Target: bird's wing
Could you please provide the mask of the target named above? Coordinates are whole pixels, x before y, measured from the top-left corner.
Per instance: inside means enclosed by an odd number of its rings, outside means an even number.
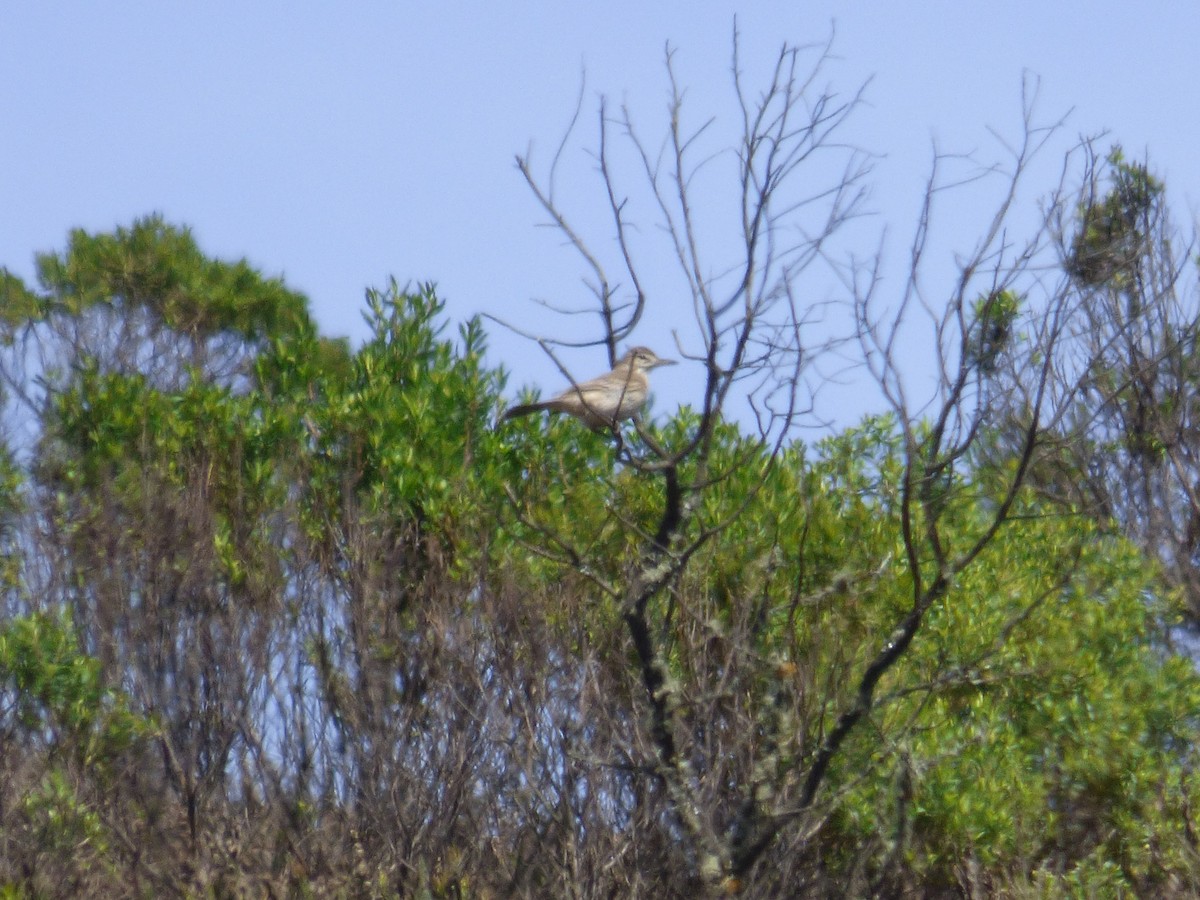
[[[570,401],[581,400],[585,406],[601,405],[611,391],[604,378],[596,378],[571,387],[563,391],[553,399]]]

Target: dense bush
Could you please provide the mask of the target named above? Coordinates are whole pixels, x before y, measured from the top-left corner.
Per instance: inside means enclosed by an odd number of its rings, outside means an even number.
[[[39,291],[6,281],[8,413],[36,437],[12,449],[5,500],[6,620],[0,631],[0,885],[13,896],[686,896],[720,887],[757,896],[1189,893],[1200,888],[1192,817],[1200,678],[1163,641],[1170,606],[1153,566],[1119,538],[1027,491],[1005,496],[1004,458],[960,460],[917,505],[905,500],[911,455],[899,423],[883,416],[808,448],[792,443],[779,452],[728,423],[713,429],[701,478],[690,455],[675,474],[690,489],[672,546],[687,548],[657,588],[631,606],[629,580],[664,558],[654,542],[673,482],[626,460],[643,438],[590,433],[572,420],[494,426],[505,375],[488,367],[477,321],[449,339],[434,290],[389,288],[369,295],[370,340],[357,350],[319,339],[293,293],[245,268],[202,258],[187,233],[153,219],[109,236],[74,235],[66,254],[44,258]],[[684,408],[644,432],[655,445],[678,448],[695,435],[700,415]],[[664,678],[654,694],[636,638],[643,624]],[[865,699],[864,676],[895,646]],[[968,557],[950,576],[943,559]]]

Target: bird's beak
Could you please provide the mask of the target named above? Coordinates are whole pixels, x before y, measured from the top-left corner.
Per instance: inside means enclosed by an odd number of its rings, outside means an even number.
[[[677,364],[678,361],[673,359],[666,359],[660,358],[655,361],[654,367],[658,367]]]

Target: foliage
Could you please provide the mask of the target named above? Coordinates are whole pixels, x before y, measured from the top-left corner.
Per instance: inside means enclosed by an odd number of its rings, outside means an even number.
[[[31,735],[40,735],[40,743],[58,753],[68,750],[84,767],[101,767],[127,750],[131,744],[149,732],[149,723],[130,712],[125,695],[103,685],[98,661],[79,652],[70,616],[36,613],[10,620],[0,631],[0,682],[11,699],[12,724]]]
[[[39,282],[45,292],[40,314],[45,317],[58,311],[77,318],[94,305],[119,306],[128,314],[143,308],[169,329],[182,334],[203,337],[230,331],[251,342],[269,336],[289,336],[304,328],[308,320],[305,300],[276,280],[263,280],[244,260],[231,264],[210,260],[202,254],[189,230],[169,226],[160,216],[150,216],[109,234],[91,235],[81,230],[72,231],[66,252],[41,254],[37,261]]]
[[[430,895],[626,890],[672,895],[690,880],[663,786],[644,776],[649,725],[640,712],[638,666],[621,640],[619,583],[653,530],[664,486],[616,460],[611,441],[567,421],[492,428],[504,374],[487,368],[478,322],[442,338],[442,306],[431,286],[408,292],[395,285],[369,295],[370,340],[348,356],[305,330],[266,333],[253,357],[253,380],[233,385],[202,373],[170,385],[85,358],[45,409],[28,479],[9,495],[19,553],[34,549],[46,565],[23,559],[12,594],[37,611],[11,619],[0,634],[5,713],[10,784],[5,802],[26,824],[7,849],[6,883],[51,892],[138,884],[182,892],[233,890],[261,879],[282,889],[325,893],[356,885]],[[1188,840],[1200,682],[1189,664],[1160,646],[1154,573],[1128,545],[1023,494],[1015,517],[927,611],[920,638],[882,680],[869,717],[834,757],[820,801],[801,830],[784,829],[740,887],[757,894],[964,885],[1011,889],[1042,882],[1143,890],[1195,880]],[[703,492],[685,529],[694,557],[647,615],[668,649],[663,664],[679,691],[673,735],[692,774],[706,829],[733,828],[746,784],[798,803],[805,773],[855,690],[855,677],[906,611],[913,588],[903,540],[905,442],[895,420],[883,416],[807,449],[795,444],[778,455],[728,423],[714,431],[707,466],[722,475]],[[967,546],[994,510],[1002,478],[959,466],[920,515],[938,515],[947,547]],[[688,440],[700,419],[685,408],[646,437],[669,446]],[[83,847],[96,868],[54,881],[50,863]],[[159,226],[165,246],[144,252],[161,262],[179,249],[178,232]]]
[[[1103,527],[1119,531],[1160,562],[1165,589],[1179,593],[1184,619],[1194,626],[1200,611],[1200,573],[1196,566],[1197,537],[1200,533],[1200,497],[1195,493],[1200,462],[1193,438],[1200,410],[1195,401],[1195,387],[1200,379],[1200,358],[1197,354],[1200,305],[1195,262],[1177,249],[1195,242],[1172,224],[1165,186],[1144,162],[1129,161],[1117,146],[1109,153],[1070,219],[1064,222],[1060,254],[1082,314],[1071,341],[1071,361],[1056,370],[1054,389],[1071,400],[1055,429],[1053,448],[1034,470],[1034,481],[1045,495],[1087,514]],[[1077,390],[1066,388],[1081,373]],[[1018,380],[1024,374],[1013,370],[1007,377]]]
[[[1050,488],[1097,436],[1070,433],[1097,384],[1122,408],[1130,378],[1099,352],[1080,352],[1073,381],[1058,342],[1144,316],[1160,185],[1144,169],[1112,156],[1113,193],[1073,205],[1080,229],[1058,247],[1071,284],[1047,299],[1026,275],[1037,248],[1005,270],[1001,216],[933,323],[940,364],[934,399],[914,414],[892,352],[898,332],[877,331],[868,296],[856,299],[868,361],[893,409],[808,446],[793,439],[806,341],[792,280],[830,235],[777,252],[771,190],[826,139],[849,105],[793,128],[801,97],[795,52],[784,52],[759,107],[738,80],[744,122],[745,267],[727,303],[701,278],[697,245],[678,244],[701,330],[704,402],[599,435],[569,419],[497,421],[507,376],[486,363],[486,336],[477,318],[450,334],[433,285],[368,291],[363,345],[319,337],[301,296],[245,264],[206,258],[188,232],[151,217],[109,234],[72,233],[65,252],[40,256],[38,290],[3,272],[5,412],[29,437],[5,449],[0,482],[6,616],[0,628],[0,894],[19,896],[707,896],[1187,895],[1200,889],[1194,819],[1200,674],[1171,643],[1177,586],[1146,546]],[[673,85],[674,180],[650,169],[652,189],[677,236],[691,212],[681,91]],[[622,307],[598,257],[556,216],[592,268],[610,356],[637,323],[645,297]],[[722,415],[730,392],[751,376],[759,428],[749,431]],[[620,249],[633,277],[634,225],[612,192]],[[832,223],[854,211],[853,169],[828,212]],[[1144,464],[1183,452],[1159,430],[1161,452],[1125,455]]]
[[[0,756],[0,767],[6,775],[6,856],[23,862],[25,874],[21,884],[27,889],[65,895],[80,890],[85,883],[100,884],[114,872],[123,825],[114,827],[108,816],[113,806],[106,796],[126,782],[125,769],[140,760],[140,753],[156,729],[148,717],[131,711],[127,696],[105,684],[99,662],[80,651],[70,616],[62,613],[38,612],[10,620],[0,630],[0,697],[3,701],[0,719],[5,750]]]
[[[1101,198],[1089,198],[1080,205],[1078,228],[1067,264],[1068,273],[1085,285],[1127,291],[1134,289],[1138,276],[1139,262],[1143,257],[1153,224],[1154,209],[1164,193],[1164,185],[1150,173],[1144,164],[1128,162],[1120,147],[1114,147],[1107,158],[1112,183],[1108,192]]]
[[[1012,329],[1019,315],[1021,303],[1020,299],[1012,290],[1003,290],[991,294],[978,300],[973,311],[973,338],[968,348],[968,362],[989,374],[994,373],[998,366],[998,358],[1013,339]]]

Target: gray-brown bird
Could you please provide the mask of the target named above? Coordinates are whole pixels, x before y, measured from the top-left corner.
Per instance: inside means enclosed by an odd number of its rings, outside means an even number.
[[[648,348],[639,346],[628,350],[610,372],[585,382],[574,385],[549,400],[511,407],[503,414],[505,420],[541,411],[565,413],[575,417],[594,430],[614,427],[618,422],[637,415],[646,403],[649,391],[648,372],[657,367],[676,364],[675,360],[661,358]]]

